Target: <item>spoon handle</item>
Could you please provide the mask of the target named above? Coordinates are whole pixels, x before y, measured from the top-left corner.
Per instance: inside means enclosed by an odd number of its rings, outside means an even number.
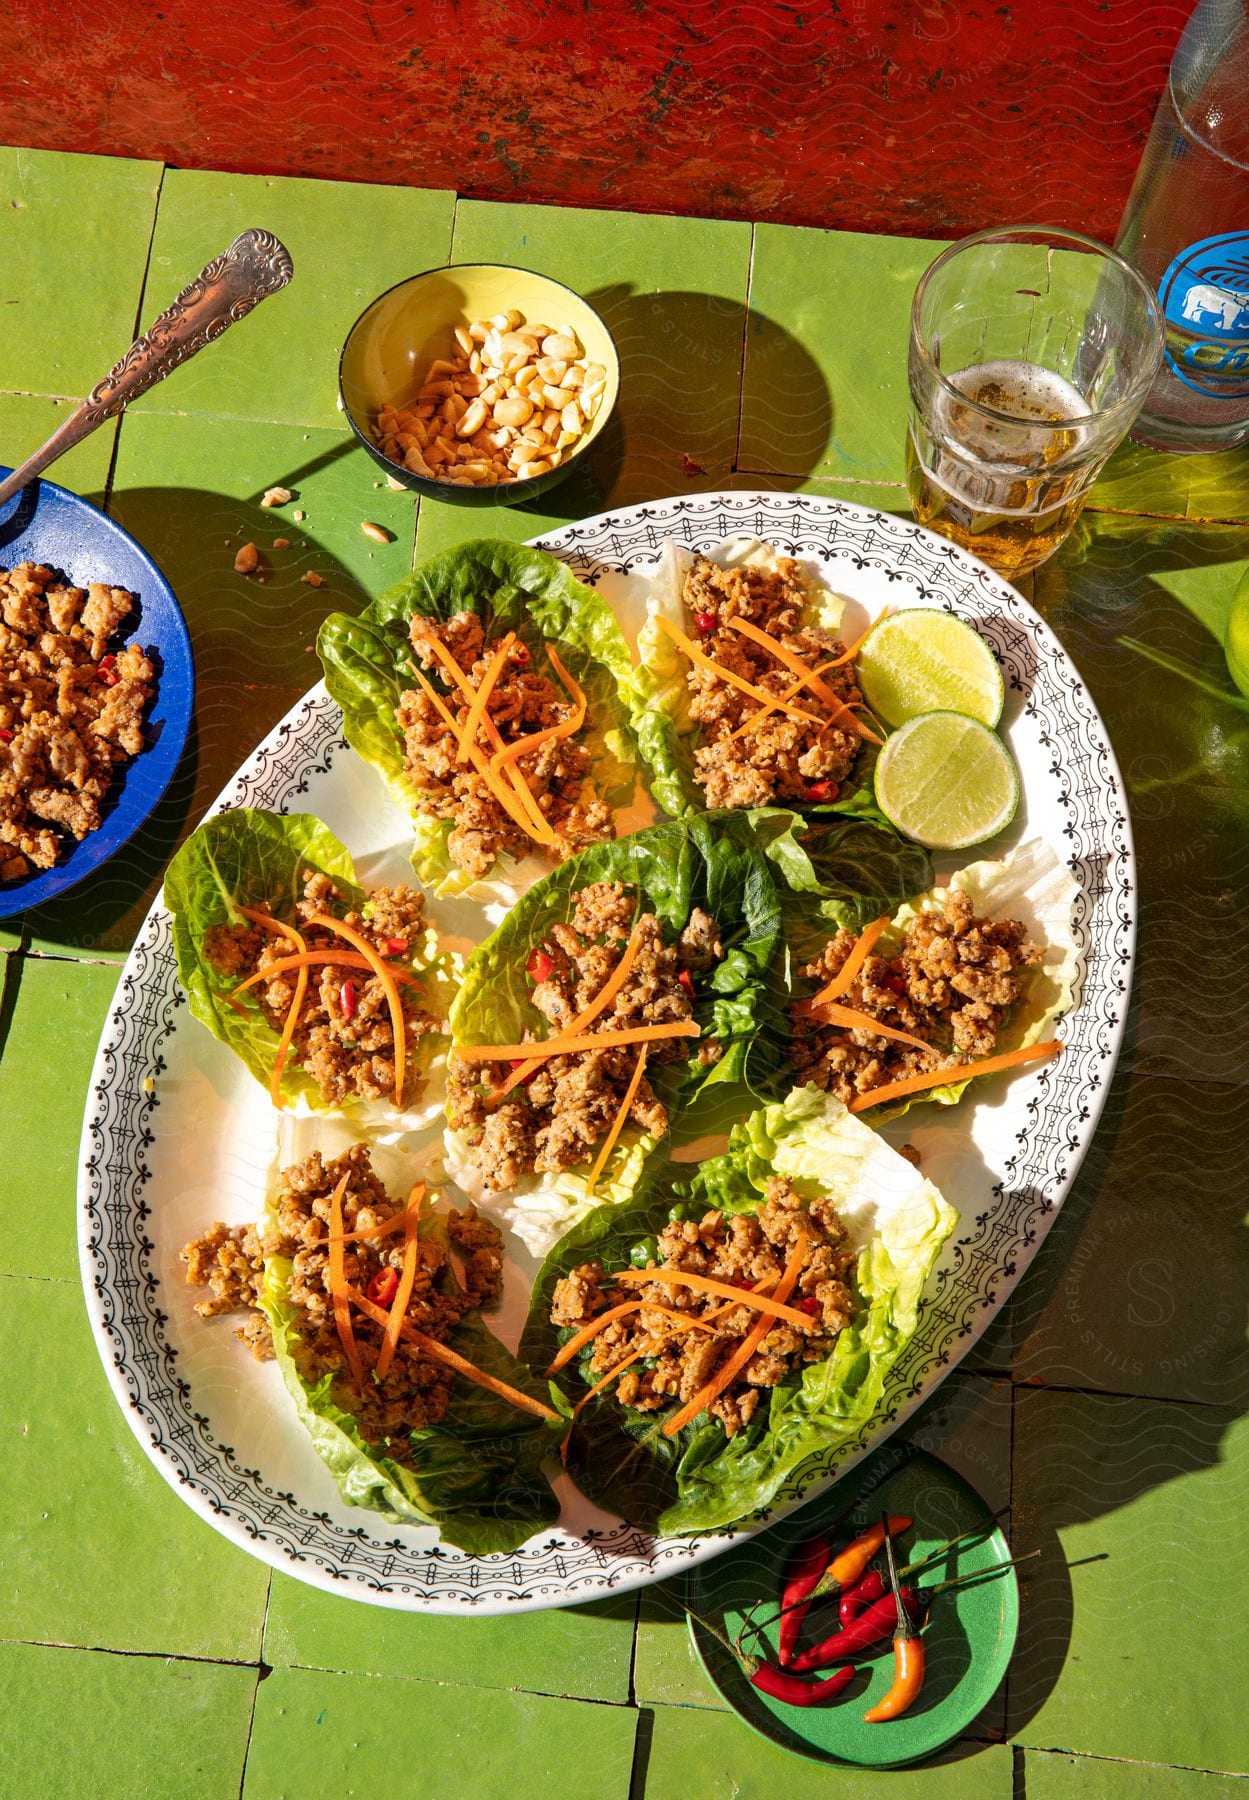
[[[270,232],[253,229],[242,232],[223,254],[212,260],[138,339],[85,400],[25,462],[0,483],[0,504],[6,501],[73,446],[250,312],[261,300],[289,283],[294,269],[284,245]]]

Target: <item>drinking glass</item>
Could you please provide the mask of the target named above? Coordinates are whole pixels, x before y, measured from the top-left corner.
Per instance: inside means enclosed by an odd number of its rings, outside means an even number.
[[[908,484],[916,520],[971,551],[1010,580],[1028,572],[1045,560],[1070,533],[1098,473],[1130,427],[1157,374],[1165,343],[1159,306],[1147,282],[1113,250],[1079,234],[1025,226],[977,233],[950,246],[923,273],[913,300],[908,364],[910,403],[907,455]]]

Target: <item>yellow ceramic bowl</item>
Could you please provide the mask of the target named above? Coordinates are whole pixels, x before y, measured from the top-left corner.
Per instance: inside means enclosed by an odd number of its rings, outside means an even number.
[[[619,358],[608,328],[584,299],[562,284],[522,268],[490,264],[459,264],[409,277],[374,300],[352,327],[340,356],[339,383],[345,413],[357,437],[380,468],[423,496],[465,505],[517,503],[563,481],[602,433],[615,408],[619,387]],[[409,406],[414,402],[431,363],[456,352],[453,328],[514,308],[526,319],[572,326],[588,360],[601,364],[607,372],[606,388],[589,430],[560,466],[532,479],[479,488],[458,486],[418,475],[386,457],[373,439],[373,428],[380,405]]]

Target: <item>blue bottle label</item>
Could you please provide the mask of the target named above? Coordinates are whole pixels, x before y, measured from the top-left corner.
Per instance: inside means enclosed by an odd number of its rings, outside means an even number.
[[[1249,231],[1220,234],[1193,243],[1172,261],[1159,284],[1159,298],[1167,325],[1166,361],[1177,377],[1195,392],[1218,398],[1249,396]]]

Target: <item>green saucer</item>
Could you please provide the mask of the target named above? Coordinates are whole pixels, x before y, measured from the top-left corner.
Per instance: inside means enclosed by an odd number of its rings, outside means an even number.
[[[835,1540],[842,1544],[879,1519],[882,1510],[914,1518],[913,1528],[894,1541],[899,1569],[960,1533],[982,1525],[983,1533],[943,1555],[913,1578],[928,1588],[955,1576],[980,1573],[982,1580],[936,1596],[926,1633],[927,1671],[923,1691],[912,1709],[899,1719],[869,1726],[862,1717],[891,1687],[894,1663],[891,1638],[856,1661],[858,1676],[833,1703],[803,1708],[772,1699],[753,1688],[737,1663],[707,1630],[690,1618],[693,1645],[711,1681],[747,1725],[779,1746],[819,1761],[876,1767],[898,1766],[928,1757],[966,1730],[991,1699],[1009,1666],[1018,1628],[1018,1587],[1007,1543],[981,1498],[943,1462],[917,1451],[899,1466],[899,1450],[890,1445],[818,1499],[759,1538],[691,1572],[689,1587],[691,1607],[735,1639],[749,1606],[761,1602],[760,1615],[774,1610],[792,1549],[823,1527],[836,1526]],[[835,1602],[808,1613],[801,1642],[811,1644],[838,1628]],[[763,1633],[768,1655],[776,1655],[776,1625]]]

